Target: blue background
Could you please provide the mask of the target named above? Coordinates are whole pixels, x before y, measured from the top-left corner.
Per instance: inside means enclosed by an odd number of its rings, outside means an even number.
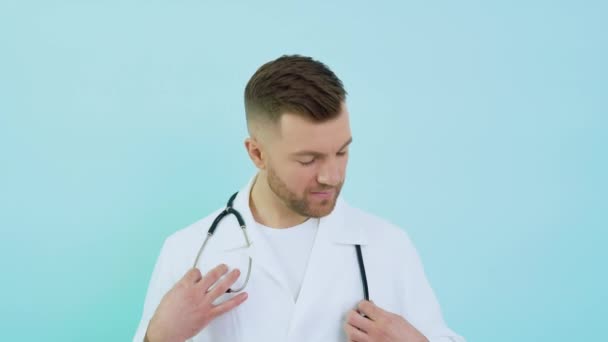
[[[408,2],[284,1],[216,2],[200,1],[1,1],[0,6],[0,260],[1,271],[0,340],[47,340],[128,341],[135,332],[152,268],[164,238],[223,205],[227,195],[242,186],[255,171],[242,146],[246,133],[242,96],[244,86],[258,66],[285,53],[307,54],[328,64],[341,77],[348,91],[354,141],[344,195],[352,203],[406,228],[418,248],[449,325],[470,341],[542,341],[601,340],[606,337],[607,285],[607,115],[608,5],[599,1],[412,1]]]

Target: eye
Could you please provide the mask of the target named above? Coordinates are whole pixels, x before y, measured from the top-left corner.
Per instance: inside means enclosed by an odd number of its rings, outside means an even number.
[[[305,166],[308,165],[312,165],[312,164],[315,160],[314,158],[309,161],[298,161],[300,164]]]
[[[337,153],[338,156],[342,156],[346,155],[348,151],[346,150],[347,151],[342,151]]]

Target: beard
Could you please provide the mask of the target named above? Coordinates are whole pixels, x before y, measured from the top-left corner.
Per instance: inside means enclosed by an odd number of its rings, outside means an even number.
[[[335,206],[343,184],[342,182],[336,186],[321,186],[312,190],[307,189],[303,195],[299,196],[290,190],[289,189],[286,184],[276,173],[273,168],[269,167],[267,172],[268,174],[268,185],[273,192],[289,209],[298,214],[305,217],[319,218],[327,215],[332,212]],[[328,191],[330,190],[334,190],[333,197],[319,201],[315,201],[309,198],[308,197],[311,191]]]

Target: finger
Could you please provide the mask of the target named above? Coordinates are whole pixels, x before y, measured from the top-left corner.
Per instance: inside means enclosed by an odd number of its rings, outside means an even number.
[[[383,313],[383,310],[371,302],[366,300],[362,300],[364,301],[359,302],[358,307],[359,311],[364,314],[368,317],[373,321],[374,321],[381,317]]]
[[[361,314],[354,310],[350,310],[347,316],[346,322],[351,325],[367,333],[369,333],[372,328],[374,323],[369,319],[362,316]]]
[[[226,292],[236,281],[240,275],[240,270],[235,269],[226,275],[226,277],[216,284],[209,292],[210,299],[213,301]]]
[[[187,271],[185,275],[182,277],[181,281],[182,281],[188,284],[193,284],[198,282],[202,277],[199,269],[198,269],[194,267]]]
[[[244,292],[216,306],[211,309],[211,313],[212,317],[216,317],[221,315],[231,310],[245,301],[248,297],[248,293]]]
[[[369,340],[369,335],[366,333],[347,323],[345,323],[344,328],[344,330],[346,334],[349,341],[358,342],[368,342]]]
[[[217,282],[218,279],[222,276],[228,271],[228,267],[224,264],[220,264],[211,270],[206,274],[205,275],[200,282],[200,287],[206,292],[213,284]]]

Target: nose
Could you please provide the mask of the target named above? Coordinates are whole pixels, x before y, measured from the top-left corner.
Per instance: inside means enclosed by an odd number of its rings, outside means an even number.
[[[327,160],[322,166],[319,171],[318,175],[317,180],[320,184],[322,184],[334,187],[340,184],[342,177],[340,165],[336,160]]]

